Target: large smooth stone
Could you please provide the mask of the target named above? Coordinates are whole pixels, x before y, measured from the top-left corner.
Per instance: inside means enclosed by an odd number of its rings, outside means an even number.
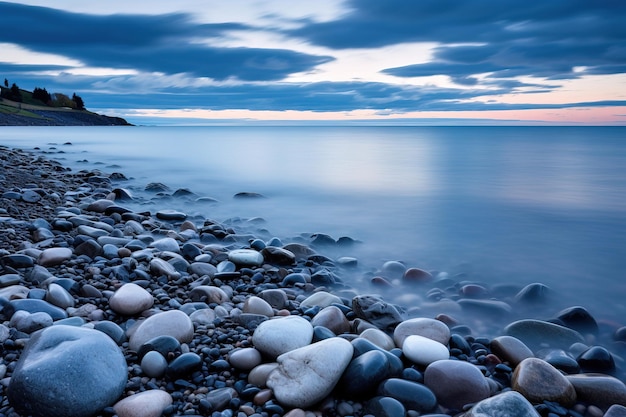
[[[447,344],[450,338],[450,331],[447,325],[438,320],[426,318],[413,318],[401,322],[394,330],[393,337],[397,347],[402,347],[405,338],[411,335],[419,335],[433,340],[445,345]]]
[[[243,349],[236,350],[230,354],[228,359],[231,365],[235,368],[247,371],[249,371],[261,364],[262,359],[261,354],[257,349],[253,348],[241,348]]]
[[[166,238],[159,239],[152,242],[149,246],[156,249],[160,251],[166,251],[170,252],[179,253],[180,251],[179,244],[175,239],[166,237]]]
[[[259,324],[252,337],[252,341],[255,347],[261,352],[269,357],[273,358],[290,351],[309,345],[313,337],[313,327],[310,322],[303,318],[298,316],[288,316],[265,321]]]
[[[338,384],[345,398],[353,400],[363,400],[372,396],[381,382],[393,376],[394,372],[393,368],[384,352],[378,350],[370,350],[353,359],[350,363],[341,377]]]
[[[193,324],[190,318],[183,312],[176,310],[171,310],[164,312],[155,314],[139,324],[132,334],[129,339],[129,346],[130,350],[137,352],[138,348],[151,339],[160,336],[168,335],[173,337],[183,344],[189,342],[193,339],[194,329]]]
[[[380,417],[406,417],[406,411],[402,403],[395,399],[390,397],[378,396],[371,399],[364,404],[364,411],[369,415]]]
[[[300,308],[305,309],[317,306],[321,308],[324,308],[333,304],[343,304],[342,300],[337,296],[324,291],[315,292],[315,293],[308,297],[300,303]]]
[[[505,335],[512,336],[520,340],[533,351],[547,347],[558,348],[567,350],[573,343],[585,343],[584,339],[580,333],[566,327],[543,321],[531,319],[524,319],[512,323],[505,327],[504,331]]]
[[[431,363],[426,369],[424,375],[424,384],[436,395],[438,402],[443,406],[455,410],[461,410],[467,404],[475,403],[489,397],[490,393],[489,383],[477,367],[467,362],[452,360],[441,360]]]
[[[250,296],[245,300],[243,308],[243,312],[246,313],[263,315],[269,317],[274,317],[274,312],[272,306],[266,301],[259,297],[255,296]]]
[[[395,399],[402,403],[407,410],[414,410],[422,413],[434,410],[437,405],[437,400],[434,393],[424,385],[419,383],[397,378],[390,378],[381,383],[378,388],[378,395],[390,397]]]
[[[492,417],[496,416],[501,417],[541,417],[532,404],[516,391],[507,391],[481,401],[472,408],[465,416],[468,417]]]
[[[316,314],[311,321],[313,327],[319,326],[327,328],[337,335],[350,332],[351,328],[350,324],[344,313],[336,306],[327,306]]]
[[[309,407],[325,398],[333,389],[351,360],[353,353],[353,347],[347,340],[340,338],[331,338],[282,354],[277,358],[278,366],[268,377],[267,386],[272,389],[277,400],[284,406],[304,408]]]
[[[118,346],[105,334],[96,330],[79,327],[59,325],[46,328],[33,334],[27,344],[13,372],[8,389],[8,397],[11,404],[20,414],[38,417],[88,417],[111,405],[123,394],[127,379],[127,366],[124,356]]]
[[[386,330],[394,327],[402,321],[402,316],[396,307],[375,296],[367,295],[353,297],[353,310],[356,316],[373,324],[381,330]]]
[[[511,384],[512,389],[521,393],[525,398],[534,403],[540,403],[544,401],[551,401],[556,402],[567,407],[574,405],[576,398],[576,393],[572,384],[558,370],[548,363],[538,358],[529,358],[522,361],[516,368],[513,374]]]
[[[626,406],[626,385],[618,379],[604,374],[580,374],[576,375],[570,375],[566,376],[567,380],[573,385],[577,395],[577,400],[594,405],[604,410],[614,404]]]
[[[127,283],[118,289],[109,300],[109,305],[114,312],[124,315],[132,315],[137,314],[152,307],[154,300],[152,296],[148,291],[136,284],[132,283]]]
[[[169,279],[178,279],[181,275],[171,264],[164,260],[160,258],[154,258],[149,262],[150,270],[153,274],[166,276]]]
[[[406,338],[402,346],[403,353],[408,359],[417,364],[424,366],[426,366],[436,361],[441,360],[449,359],[450,355],[447,347],[444,345],[438,342],[423,336],[415,335],[411,335]]]
[[[590,334],[597,335],[599,330],[597,322],[593,317],[584,307],[578,306],[573,306],[565,309],[556,314],[556,319],[565,326],[577,331],[582,334]]]
[[[525,359],[532,357],[534,357],[533,353],[523,342],[516,338],[511,336],[499,336],[492,340],[490,344],[491,350],[495,354],[501,359],[508,362],[514,368]]]
[[[68,260],[71,259],[72,254],[72,250],[68,248],[57,247],[53,248],[45,249],[39,256],[37,260],[38,264],[45,267],[59,265]]]
[[[622,406],[623,405],[613,404],[607,411],[604,415],[603,417],[626,417],[626,407]]]
[[[378,329],[374,328],[369,328],[362,331],[358,337],[368,340],[379,347],[385,350],[390,350],[396,347],[394,342],[392,338],[384,332]]]
[[[228,259],[235,264],[241,266],[259,266],[263,265],[264,261],[263,255],[259,252],[249,249],[239,249],[228,252]]]
[[[75,301],[72,295],[64,288],[60,284],[52,283],[48,286],[48,290],[46,296],[46,301],[60,308],[65,309],[69,307],[74,307]]]
[[[167,391],[155,390],[146,391],[132,395],[117,402],[113,407],[118,417],[160,417],[165,409],[174,401],[171,396]]]

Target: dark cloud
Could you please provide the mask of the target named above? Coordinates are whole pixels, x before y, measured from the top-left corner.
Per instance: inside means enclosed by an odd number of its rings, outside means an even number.
[[[608,74],[623,73],[626,56],[626,2],[615,0],[557,0],[522,2],[518,0],[475,0],[471,1],[441,0],[406,1],[402,0],[351,0],[352,10],[338,20],[319,23],[309,22],[289,33],[306,39],[315,44],[337,49],[378,47],[407,42],[434,42],[441,45],[435,52],[435,62],[388,69],[386,73],[403,77],[446,75],[463,84],[471,84],[473,75],[492,72],[491,78],[506,78],[520,76],[531,76],[552,79],[574,79],[586,74]],[[575,72],[573,67],[587,67],[586,72]]]
[[[147,72],[158,72],[167,74],[186,73],[199,77],[208,77],[219,80],[230,78],[252,81],[280,80],[290,74],[309,70],[333,58],[311,55],[282,49],[242,48],[224,48],[205,46],[198,41],[221,36],[225,31],[250,28],[236,23],[212,24],[196,24],[188,14],[149,15],[95,15],[72,13],[55,9],[0,2],[0,14],[3,18],[0,42],[14,43],[35,51],[57,54],[78,60],[88,66],[134,69]]]

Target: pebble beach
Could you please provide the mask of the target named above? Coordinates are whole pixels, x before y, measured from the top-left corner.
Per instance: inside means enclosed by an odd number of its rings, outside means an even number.
[[[187,201],[203,200],[190,189],[171,190],[167,184],[147,183],[139,197],[128,191],[124,173],[95,170],[74,171],[48,158],[39,150],[27,151],[0,146],[0,395],[0,417],[177,416],[246,417],[381,416],[459,416],[626,417],[626,376],[623,357],[626,352],[626,323],[592,316],[584,306],[563,306],[552,312],[557,296],[542,282],[521,286],[506,282],[493,286],[394,260],[362,270],[365,260],[342,254],[344,250],[360,243],[351,237],[294,231],[295,237],[273,236],[261,217],[219,219],[178,209]],[[359,274],[369,284],[369,293],[353,288],[345,277]],[[265,198],[253,192],[240,192],[232,198],[251,199]]]

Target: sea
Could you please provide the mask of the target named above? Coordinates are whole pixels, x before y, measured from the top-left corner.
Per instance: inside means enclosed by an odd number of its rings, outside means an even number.
[[[502,284],[520,286],[542,282],[555,298],[533,314],[546,318],[566,306],[583,305],[595,318],[626,324],[626,127],[462,126],[447,127],[373,126],[248,126],[166,127],[1,127],[0,145],[30,150],[60,162],[75,171],[95,169],[123,173],[129,180],[115,184],[137,196],[137,210],[177,209],[195,218],[227,222],[233,219],[263,219],[262,230],[286,243],[321,233],[335,238],[350,237],[359,243],[330,252],[329,257],[356,257],[359,268],[343,277],[346,284],[364,294],[382,291],[370,282],[386,261],[399,261],[457,281],[479,283],[488,288]],[[174,190],[187,189],[199,196],[218,200],[213,204],[151,197],[144,190],[147,183],[160,182]],[[407,292],[417,291],[392,280],[397,296],[417,303],[425,298],[406,298]],[[259,193],[266,198],[240,199],[232,197],[239,192]]]

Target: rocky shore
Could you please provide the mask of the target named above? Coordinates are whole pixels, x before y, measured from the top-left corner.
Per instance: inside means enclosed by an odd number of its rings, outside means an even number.
[[[357,244],[352,238],[315,234],[292,238],[272,236],[261,218],[214,219],[170,209],[168,203],[198,198],[188,190],[170,191],[165,184],[145,184],[145,195],[131,196],[122,173],[89,170],[74,172],[38,153],[0,147],[0,395],[0,416],[116,416],[125,417],[190,416],[232,417],[395,416],[523,416],[626,417],[626,391],[623,356],[626,351],[626,326],[593,317],[584,307],[571,306],[541,317],[553,294],[541,282],[522,287],[509,283],[491,286],[393,260],[360,272],[363,260],[341,255],[342,249]],[[344,277],[361,272],[372,285],[370,294],[355,291]],[[239,194],[238,198],[259,198],[253,194]]]
[[[130,125],[127,121],[122,118],[103,115],[90,112],[78,111],[38,110],[28,110],[29,115],[5,113],[0,112],[0,126],[111,126],[115,125],[126,126]]]

